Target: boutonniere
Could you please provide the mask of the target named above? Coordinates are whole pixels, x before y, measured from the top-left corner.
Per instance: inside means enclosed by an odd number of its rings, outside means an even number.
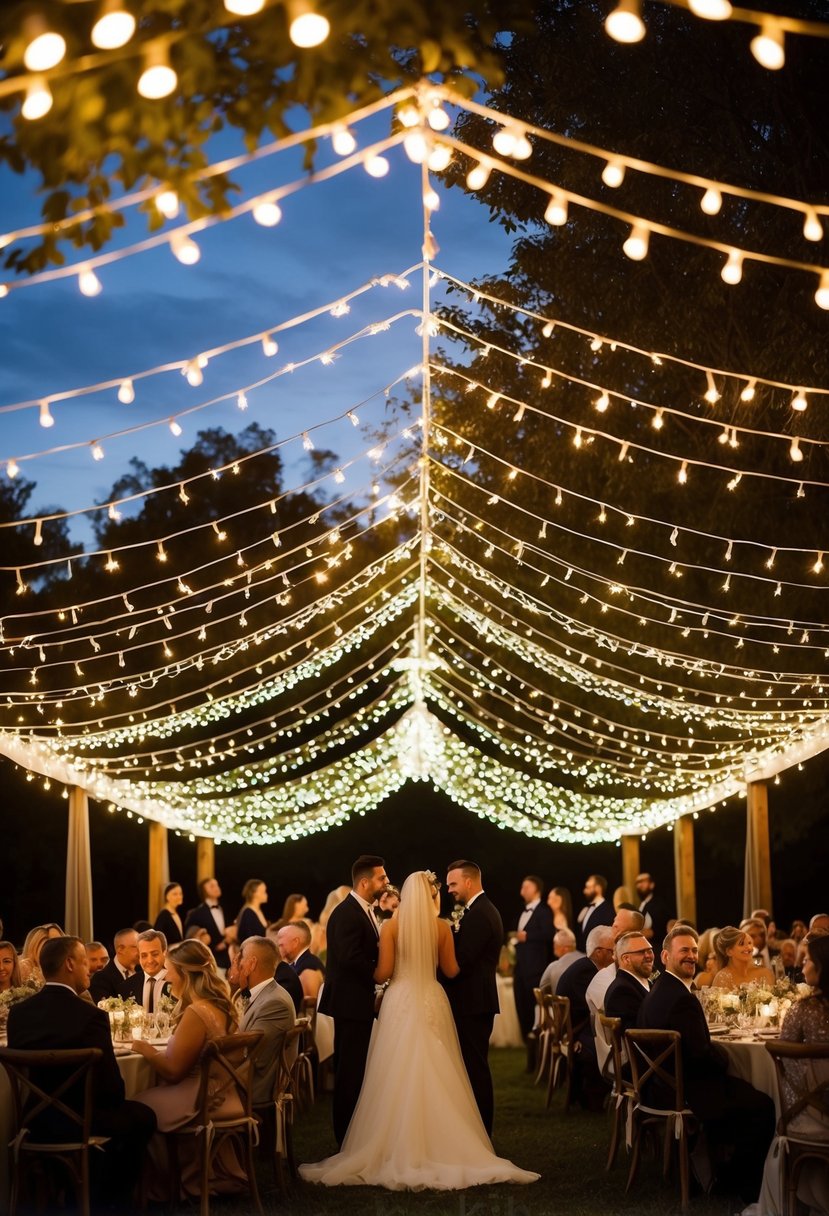
[[[659,977],[661,973],[657,970],[654,970],[651,974],[648,979],[648,983],[652,986]]]
[[[457,933],[459,929],[461,920],[462,920],[467,910],[466,906],[462,904],[456,904],[451,913],[449,919],[453,932]]]

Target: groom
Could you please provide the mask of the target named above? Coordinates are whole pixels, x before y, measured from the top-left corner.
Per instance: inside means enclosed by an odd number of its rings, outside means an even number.
[[[334,1068],[333,1125],[338,1147],[342,1144],[361,1090],[375,1013],[375,995],[374,972],[378,959],[379,931],[372,904],[388,885],[383,858],[363,854],[352,865],[352,891],[332,912],[327,925],[327,948],[326,973],[318,1010],[334,1019]]]
[[[456,1025],[462,1055],[476,1102],[488,1135],[492,1134],[494,1108],[493,1085],[488,1062],[489,1043],[495,1016],[499,1009],[496,981],[496,971],[504,936],[501,915],[483,892],[480,867],[472,861],[458,860],[448,866],[447,889],[461,909],[453,918],[455,952],[461,973],[455,978],[444,983]]]

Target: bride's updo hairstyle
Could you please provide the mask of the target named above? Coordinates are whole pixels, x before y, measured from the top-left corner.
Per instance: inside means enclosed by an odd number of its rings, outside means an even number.
[[[170,947],[167,956],[181,975],[182,992],[172,1016],[174,1022],[178,1021],[188,1006],[200,999],[207,1001],[227,1015],[227,1033],[232,1033],[237,1027],[236,1011],[231,1001],[230,987],[218,973],[212,953],[202,942],[194,939],[187,939]]]
[[[438,933],[434,898],[439,886],[434,874],[430,872],[418,871],[408,876],[403,885],[398,913],[398,951],[395,974],[403,963],[409,976],[416,979],[434,978],[436,969]]]
[[[738,945],[743,938],[747,936],[745,931],[734,926],[729,925],[724,927],[718,932],[714,941],[714,948],[717,958],[718,965],[720,969],[727,967],[731,961],[728,955],[727,951]]]

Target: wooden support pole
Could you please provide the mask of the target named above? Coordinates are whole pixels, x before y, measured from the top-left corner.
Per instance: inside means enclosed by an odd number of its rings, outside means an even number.
[[[160,823],[150,820],[148,846],[149,859],[148,874],[148,909],[147,918],[153,923],[163,904],[163,890],[169,881],[169,869],[167,827]]]
[[[747,786],[747,824],[743,913],[746,918],[756,909],[763,908],[773,913],[768,799],[768,784],[764,781],[750,781]]]
[[[197,884],[205,879],[215,876],[215,843],[213,838],[197,837],[197,856],[196,860],[197,876]]]
[[[689,815],[681,816],[675,823],[673,828],[677,918],[687,920],[696,925],[697,917],[695,877],[694,842],[693,817]]]
[[[84,942],[92,940],[93,932],[91,861],[88,798],[86,791],[73,785],[69,792],[68,812],[69,816],[66,869],[65,911],[64,920],[66,934],[80,937]]]
[[[635,882],[636,878],[640,872],[640,836],[624,835],[621,838],[622,862],[622,883],[629,893],[634,903],[638,904]]]

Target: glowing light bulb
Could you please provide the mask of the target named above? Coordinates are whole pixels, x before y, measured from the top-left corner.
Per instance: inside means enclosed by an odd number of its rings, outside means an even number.
[[[749,402],[754,401],[756,381],[752,379],[747,384],[742,390],[740,394],[740,399],[745,402]]]
[[[799,389],[793,397],[791,403],[791,408],[798,412],[805,412],[808,407],[808,402],[804,390]]]
[[[632,260],[641,261],[647,256],[649,244],[649,230],[644,224],[638,223],[633,225],[630,233],[623,245],[623,252]]]
[[[738,284],[742,280],[743,260],[743,253],[737,250],[732,250],[729,254],[726,262],[721,271],[721,277],[725,283],[732,285]]]
[[[559,193],[553,193],[544,213],[544,218],[546,222],[554,226],[562,226],[566,224],[568,219],[568,202],[566,197]]]
[[[397,113],[398,120],[404,128],[410,129],[416,126],[420,123],[420,113],[417,107],[409,102],[401,106]]]
[[[45,19],[41,16],[33,16],[24,24],[23,33],[29,40],[24,51],[23,60],[28,72],[41,72],[50,70],[63,60],[66,50],[65,40],[60,34],[48,28]]]
[[[429,111],[427,117],[427,121],[430,127],[436,131],[444,131],[449,127],[451,120],[449,114],[439,104]]]
[[[440,206],[440,199],[436,191],[431,188],[423,193],[423,203],[426,209],[432,212],[438,210]]]
[[[266,0],[224,0],[224,7],[230,13],[237,16],[249,16],[254,15],[262,10]]]
[[[35,121],[49,112],[53,103],[53,96],[45,79],[41,77],[34,77],[27,86],[25,98],[21,110],[22,116],[29,121]]]
[[[123,404],[131,404],[135,399],[135,393],[132,379],[126,379],[121,382],[118,391],[118,400]]]
[[[238,409],[243,412],[248,409],[248,401],[244,392],[239,392],[237,396],[236,403]]]
[[[609,396],[607,392],[603,392],[595,402],[595,407],[598,412],[603,413],[607,411],[610,401]]]
[[[278,351],[278,343],[269,333],[262,338],[262,343],[263,353],[268,357],[273,357]]]
[[[199,387],[203,382],[203,373],[197,360],[191,360],[186,366],[184,370],[185,377],[188,383],[192,387]]]
[[[46,401],[41,401],[39,407],[39,422],[42,428],[50,428],[54,426],[54,418],[50,412],[49,403]]]
[[[404,138],[403,144],[406,154],[412,163],[419,164],[423,163],[429,153],[429,142],[420,128],[409,131]]]
[[[721,192],[717,189],[713,187],[709,187],[704,193],[701,199],[700,204],[701,209],[705,214],[713,216],[719,213],[721,209],[723,200]]]
[[[102,285],[94,271],[91,267],[87,266],[81,268],[78,275],[78,283],[81,293],[85,296],[91,298],[97,296],[102,290]]]
[[[812,568],[815,573],[820,573],[824,570],[824,565],[823,561],[824,553],[820,551],[817,556],[816,560]]]
[[[485,162],[481,161],[468,172],[466,179],[466,184],[470,190],[480,190],[486,185],[489,179],[491,171],[491,166]]]
[[[388,174],[390,167],[390,163],[385,157],[378,155],[368,157],[364,161],[364,167],[367,173],[371,176],[378,179],[384,177]]]
[[[441,172],[447,168],[452,159],[452,149],[443,144],[439,144],[430,151],[427,160],[428,168],[434,172]]]
[[[625,166],[623,162],[616,160],[610,160],[605,165],[601,175],[604,184],[612,188],[617,188],[621,186],[624,180],[625,174]]]
[[[99,441],[93,441],[90,446],[91,456],[97,462],[103,460],[105,454],[102,446]]]
[[[330,23],[324,16],[314,11],[308,0],[292,0],[289,4],[290,23],[289,28],[289,36],[294,45],[300,48],[307,49],[321,45],[327,38],[330,32]]]
[[[677,476],[678,482],[683,485],[687,483],[687,461],[683,461]]]
[[[824,232],[820,219],[816,211],[810,209],[805,213],[803,229],[804,238],[813,242],[818,242],[822,240]]]
[[[177,74],[170,64],[166,45],[155,43],[148,48],[145,56],[144,67],[137,84],[138,93],[147,100],[159,100],[170,95],[175,89],[178,82]]]
[[[282,217],[282,211],[276,202],[272,200],[262,200],[255,205],[252,212],[255,222],[264,227],[274,227],[279,223]]]
[[[173,235],[170,240],[171,252],[182,265],[194,265],[200,260],[201,254],[199,246],[186,234],[179,233]]]
[[[525,160],[530,158],[532,154],[532,145],[525,133],[520,133],[516,139],[512,154],[512,157],[517,160]]]
[[[512,156],[519,136],[515,128],[507,126],[499,128],[493,135],[492,143],[496,152],[503,156]]]
[[[135,17],[121,5],[120,0],[105,0],[101,14],[91,29],[91,42],[100,49],[107,50],[117,49],[127,44],[133,36],[136,26]]]
[[[182,427],[175,418],[171,418],[169,424],[169,428],[174,437],[179,437],[183,432]]]
[[[819,285],[814,295],[815,302],[822,310],[829,310],[829,271],[823,271],[819,280]]]
[[[641,16],[641,7],[640,0],[618,0],[617,6],[607,17],[605,23],[605,29],[609,36],[618,42],[628,44],[636,43],[642,40],[647,32]]]
[[[799,437],[795,436],[791,441],[789,454],[792,461],[796,463],[799,463],[803,461],[803,454],[800,448],[800,442]]]
[[[664,412],[662,409],[658,409],[653,417],[652,424],[653,429],[660,430],[664,428]]]
[[[332,146],[334,150],[338,155],[343,156],[349,155],[355,151],[357,146],[357,142],[352,132],[345,126],[342,125],[334,128],[331,136]]]
[[[698,17],[709,20],[728,20],[732,14],[733,10],[730,0],[688,0],[688,7]]]
[[[14,458],[12,458],[7,462],[6,469],[7,476],[11,479],[13,479],[18,476],[20,469],[18,464]]]
[[[766,20],[761,25],[759,33],[751,40],[750,47],[752,54],[760,65],[770,70],[779,70],[784,66],[785,60],[784,35],[777,23],[771,20]]]
[[[177,217],[180,207],[178,194],[175,190],[167,189],[158,194],[154,200],[156,208],[162,216],[168,219],[173,219]]]

